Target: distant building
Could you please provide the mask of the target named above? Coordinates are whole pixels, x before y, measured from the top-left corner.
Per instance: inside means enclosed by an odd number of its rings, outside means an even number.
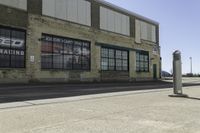
[[[147,80],[158,79],[161,75],[161,64],[159,40],[159,24],[154,21],[101,0],[14,0],[1,0],[0,5],[0,82],[4,83],[9,82],[27,82],[31,81],[38,82],[78,82],[83,81],[87,82],[102,81],[124,81]]]

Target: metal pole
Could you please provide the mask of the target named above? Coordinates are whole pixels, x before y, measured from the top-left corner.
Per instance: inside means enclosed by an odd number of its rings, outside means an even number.
[[[177,52],[176,50],[173,54],[173,73],[174,89],[174,94],[181,95],[182,95],[182,67],[181,56],[181,52],[177,50]]]
[[[192,57],[190,57],[190,62],[191,74],[193,73],[192,70]]]
[[[187,97],[187,95],[183,94],[182,89],[182,67],[181,56],[181,52],[177,50],[173,53],[173,79],[174,91],[174,95],[170,95],[168,96],[177,97]]]

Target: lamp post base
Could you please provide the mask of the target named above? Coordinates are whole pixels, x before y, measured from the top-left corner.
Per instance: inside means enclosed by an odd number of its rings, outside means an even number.
[[[186,94],[172,94],[174,95],[169,95],[169,97],[188,97],[188,95]]]

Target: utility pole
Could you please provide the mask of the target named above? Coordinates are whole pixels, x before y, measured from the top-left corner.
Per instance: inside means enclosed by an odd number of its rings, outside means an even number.
[[[192,70],[192,57],[190,57],[190,65],[191,73],[190,71],[191,75],[193,73]]]

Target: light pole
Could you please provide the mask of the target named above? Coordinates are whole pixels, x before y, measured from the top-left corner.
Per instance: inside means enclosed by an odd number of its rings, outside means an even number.
[[[190,57],[190,63],[191,75],[192,73],[192,57]]]

